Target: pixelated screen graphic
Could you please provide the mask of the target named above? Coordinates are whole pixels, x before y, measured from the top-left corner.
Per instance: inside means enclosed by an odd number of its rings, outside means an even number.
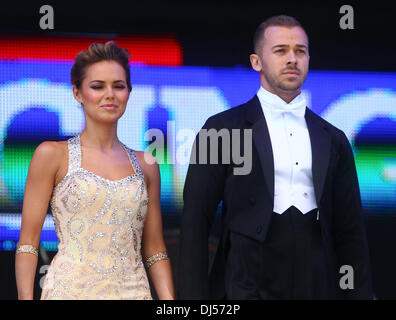
[[[135,64],[131,63],[132,91],[125,114],[119,122],[118,133],[120,140],[128,146],[137,150],[147,150],[151,139],[148,133],[153,129],[162,133],[165,144],[155,152],[160,161],[161,181],[161,202],[163,213],[169,215],[180,214],[182,209],[182,192],[194,136],[210,116],[250,100],[259,89],[259,75],[252,70],[240,67],[228,68],[196,67],[191,66]],[[14,250],[19,237],[24,188],[31,157],[38,144],[46,140],[65,140],[80,133],[85,125],[81,106],[73,97],[70,77],[71,59],[55,59],[19,58],[15,59],[1,59],[0,64],[0,250]],[[396,74],[389,73],[322,71],[310,71],[303,87],[310,108],[334,125],[344,131],[353,147],[364,209],[367,214],[396,214]],[[57,240],[50,212],[44,224],[41,236],[41,246],[47,250],[57,250]]]

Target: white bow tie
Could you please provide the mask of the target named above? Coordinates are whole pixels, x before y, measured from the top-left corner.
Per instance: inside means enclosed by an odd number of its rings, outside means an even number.
[[[284,113],[292,114],[296,117],[300,117],[300,118],[305,116],[306,104],[305,100],[301,98],[301,101],[294,103],[287,104],[283,105],[275,105],[277,106],[272,105],[270,106],[271,112],[274,116],[280,116]]]
[[[288,104],[284,101],[278,96],[269,92],[262,87],[261,87],[257,95],[258,95],[261,103],[263,107],[267,109],[271,113],[273,117],[278,117],[285,113],[290,114],[296,117],[301,118],[305,116],[306,105],[306,99],[301,94]]]

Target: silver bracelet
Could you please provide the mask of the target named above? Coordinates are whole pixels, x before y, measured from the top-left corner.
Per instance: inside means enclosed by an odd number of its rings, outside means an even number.
[[[146,264],[149,269],[154,263],[155,263],[162,260],[168,260],[169,258],[167,254],[167,252],[160,252],[156,254],[155,254],[150,257],[146,259]]]
[[[18,244],[17,248],[15,253],[16,255],[22,253],[29,253],[38,256],[38,249],[34,247],[31,245],[20,245]]]

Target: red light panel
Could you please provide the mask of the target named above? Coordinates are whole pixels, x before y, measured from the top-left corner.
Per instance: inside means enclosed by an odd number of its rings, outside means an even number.
[[[113,39],[118,46],[125,48],[130,52],[131,56],[130,63],[135,64],[155,65],[178,66],[183,65],[182,52],[182,47],[175,37],[171,36],[121,36],[113,38],[73,37],[41,36],[2,36],[0,39],[0,59],[22,59],[27,60],[31,59],[38,60],[48,59],[65,61],[63,60],[73,61],[78,53],[83,50],[87,50],[89,46],[92,42],[104,43]]]

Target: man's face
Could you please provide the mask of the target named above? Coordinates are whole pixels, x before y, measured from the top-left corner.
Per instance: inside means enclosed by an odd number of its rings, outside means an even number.
[[[252,65],[255,70],[260,72],[261,82],[262,86],[267,90],[275,94],[282,93],[299,93],[301,87],[307,76],[309,64],[308,39],[303,29],[299,27],[294,27],[270,26],[265,30],[263,43],[259,53],[251,55],[251,59]]]

